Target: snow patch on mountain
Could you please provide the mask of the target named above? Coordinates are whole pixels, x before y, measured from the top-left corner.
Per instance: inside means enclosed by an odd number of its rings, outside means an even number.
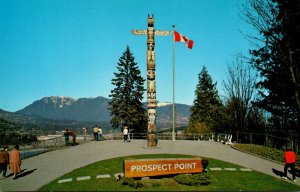
[[[172,103],[168,102],[158,102],[157,105],[157,107],[162,107],[170,105],[172,105]]]
[[[58,107],[61,108],[68,106],[71,106],[75,101],[76,103],[76,99],[72,98],[72,97],[56,96],[53,96],[49,97],[44,97],[42,100],[43,103],[48,104],[53,104]]]

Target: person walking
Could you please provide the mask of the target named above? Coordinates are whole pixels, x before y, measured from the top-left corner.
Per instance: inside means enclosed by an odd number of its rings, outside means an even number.
[[[123,133],[124,138],[124,142],[127,142],[128,136],[128,126],[124,126]]]
[[[8,148],[6,145],[1,152],[0,155],[0,175],[3,170],[3,177],[1,178],[0,179],[6,178],[7,166],[9,163],[9,157]]]
[[[19,150],[19,145],[16,145],[12,151],[9,155],[10,166],[10,170],[14,173],[14,178],[12,179],[16,179],[17,178],[17,174],[21,172],[21,158]]]
[[[99,129],[97,125],[95,125],[95,127],[93,129],[93,134],[96,142],[97,140],[98,142],[98,135]]]
[[[290,168],[292,173],[292,178],[293,182],[295,182],[296,176],[295,168],[296,162],[296,155],[294,151],[293,152],[292,147],[288,147],[284,154],[284,159],[285,163],[284,168],[284,177],[282,178],[287,179],[287,172],[288,168]]]

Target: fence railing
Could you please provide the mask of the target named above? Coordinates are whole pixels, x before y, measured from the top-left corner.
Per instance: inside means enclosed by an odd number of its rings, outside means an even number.
[[[49,151],[64,147],[66,146],[65,138],[61,135],[46,135],[48,136],[43,136],[43,139],[38,139],[40,140],[24,145],[20,145],[21,158],[24,159],[33,156]],[[78,135],[76,138],[76,142],[80,144],[92,141],[92,135]]]
[[[266,134],[252,133],[241,133],[235,132],[237,133],[213,133],[193,134],[177,133],[175,138],[178,140],[192,140],[197,141],[195,140],[211,141],[220,142],[226,144],[238,143],[247,144],[253,144],[262,145],[267,147],[274,148],[284,151],[288,146],[292,146],[294,150],[298,153],[300,153],[300,141],[296,140],[296,139],[280,137]],[[159,140],[172,140],[172,133],[157,133],[155,137]],[[138,134],[137,138],[134,134],[130,136],[132,139],[147,138],[146,134]],[[118,137],[115,136],[114,138],[122,138],[121,132]]]
[[[300,142],[294,139],[286,138],[264,134],[250,133],[212,133],[194,134],[176,133],[176,140],[206,141],[219,142],[226,144],[238,143],[249,144],[254,144],[261,145],[281,150],[285,150],[286,146],[293,146],[293,149],[299,154],[300,150],[299,146]],[[39,140],[30,144],[26,145],[21,145],[20,147],[22,158],[28,157],[59,148],[66,146],[65,139],[62,135],[51,135],[43,140]],[[123,140],[123,133],[119,132],[115,133],[104,133],[102,136],[103,140]],[[89,142],[94,140],[93,135],[89,134],[85,135],[77,135],[76,140],[77,143],[84,143]],[[128,137],[132,140],[139,139],[147,139],[147,133],[130,133]],[[172,140],[172,133],[168,132],[169,133],[157,133],[156,136],[157,140]]]
[[[237,142],[238,143],[245,143],[261,145],[266,146],[271,148],[275,148],[284,151],[288,146],[292,146],[295,152],[296,151],[298,153],[300,152],[300,148],[299,147],[300,141],[296,139],[292,138],[287,138],[276,136],[271,135],[267,134],[251,133],[233,133],[233,140]]]

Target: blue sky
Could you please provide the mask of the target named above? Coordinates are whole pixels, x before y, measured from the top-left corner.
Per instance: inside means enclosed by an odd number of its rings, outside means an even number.
[[[175,91],[176,103],[192,104],[194,99],[194,93],[198,80],[198,75],[205,64],[209,73],[218,84],[219,94],[222,94],[222,82],[226,76],[227,65],[232,63],[236,54],[241,53],[247,54],[252,45],[244,37],[242,33],[251,33],[252,28],[239,17],[240,9],[246,0],[90,0],[0,0],[0,109],[12,112],[21,109],[35,101],[47,96],[70,96],[75,98],[103,96],[107,98],[112,89],[111,80],[114,76],[118,60],[128,45],[133,53],[144,78],[146,78],[146,36],[135,36],[131,34],[131,29],[147,29],[147,14],[155,14],[155,30],[171,30],[174,23],[176,30],[194,41],[194,46],[191,51],[182,43],[175,43]],[[172,102],[172,36],[163,37],[155,36],[157,100],[164,102]]]

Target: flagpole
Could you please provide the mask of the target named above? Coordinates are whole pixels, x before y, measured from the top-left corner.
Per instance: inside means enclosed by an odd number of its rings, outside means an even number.
[[[175,141],[176,140],[175,133],[176,118],[175,107],[175,42],[174,37],[175,25],[172,26],[173,30],[173,35],[172,52],[172,76],[173,92],[173,121],[172,137],[172,141]]]

